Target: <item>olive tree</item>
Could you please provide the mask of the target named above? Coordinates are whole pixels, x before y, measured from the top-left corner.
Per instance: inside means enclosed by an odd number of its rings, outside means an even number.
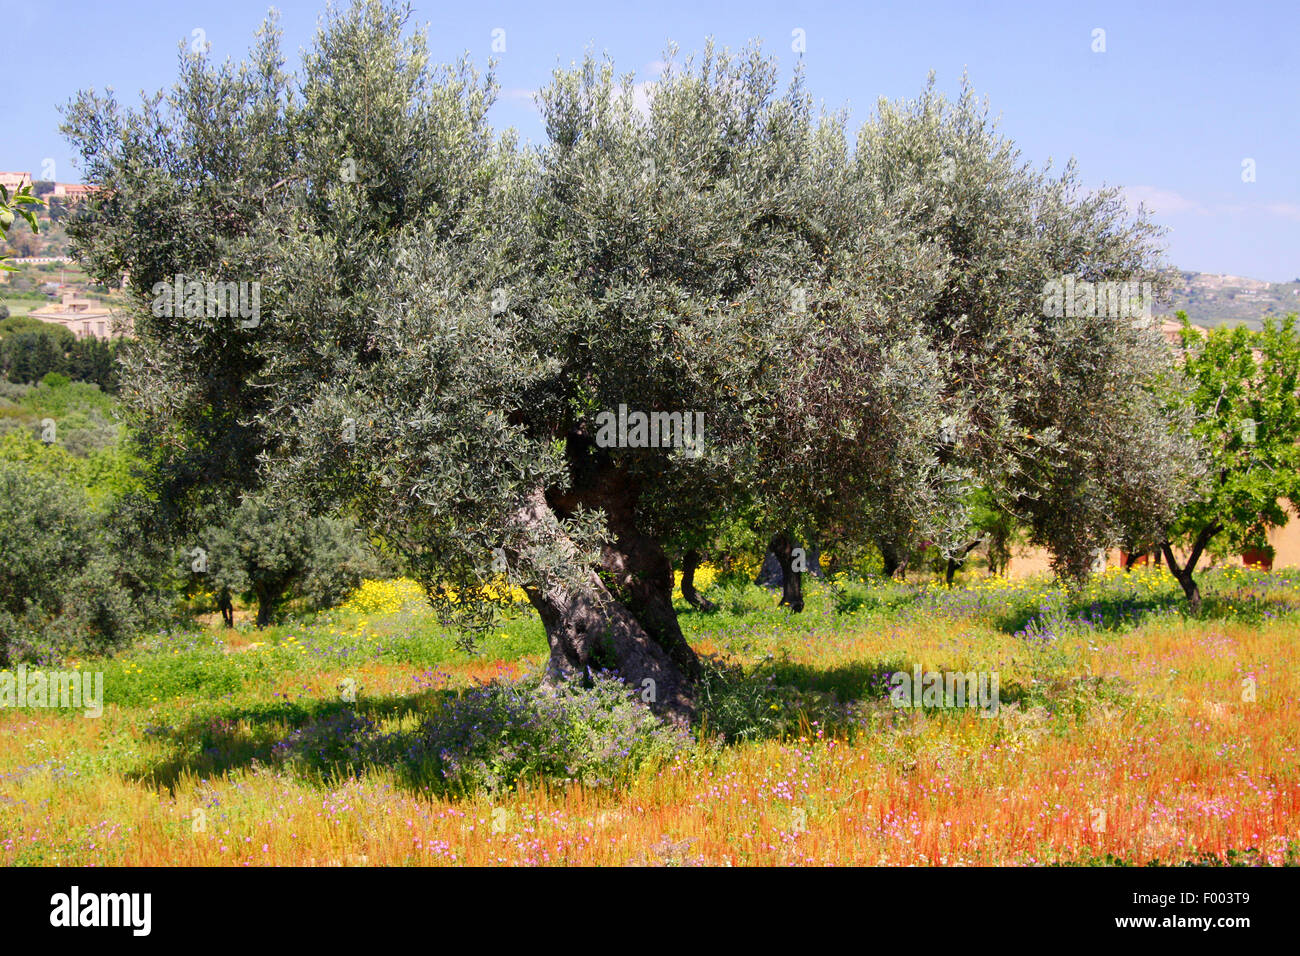
[[[1032,542],[1049,547],[1056,570],[1074,579],[1085,575],[1096,549],[1115,543],[1135,522],[1152,526],[1169,519],[1197,476],[1198,449],[1188,437],[1188,409],[1166,399],[1178,372],[1150,310],[1167,288],[1170,273],[1161,264],[1157,232],[1142,209],[1130,217],[1118,189],[1082,190],[1073,162],[1058,175],[1030,168],[966,83],[955,102],[935,90],[934,81],[918,100],[882,104],[860,135],[855,160],[868,184],[863,199],[890,208],[941,250],[947,265],[940,289],[913,317],[915,332],[936,359],[932,400],[942,411],[942,426],[926,434],[937,460],[981,489],[982,508],[997,508],[1024,525]],[[970,546],[967,528],[975,498],[968,495],[944,534],[933,538],[950,559]],[[883,550],[901,550],[920,537],[894,517],[892,541],[886,524]]]
[[[1051,549],[1056,570],[1074,579],[1086,573],[1095,552],[1140,525],[1151,527],[1170,519],[1197,475],[1197,447],[1188,437],[1188,409],[1166,399],[1179,374],[1149,312],[1170,278],[1160,264],[1156,231],[1142,210],[1130,217],[1118,190],[1082,191],[1073,163],[1057,176],[1030,168],[966,83],[955,102],[938,93],[932,80],[921,98],[881,104],[860,131],[851,156],[830,123],[820,129],[805,200],[809,218],[824,243],[811,286],[818,335],[799,344],[808,357],[781,403],[785,454],[759,492],[787,583],[781,601],[799,606],[798,579],[789,568],[794,540],[854,543],[875,539],[891,575],[923,540],[937,545],[953,569],[977,542],[973,524],[1024,525],[1032,540]]]
[[[1058,328],[1041,315],[1043,274],[1105,263],[1128,276],[1147,253],[1138,236],[1116,229],[1113,203],[1071,201],[1067,184],[1015,192],[1016,175],[975,177],[946,212],[932,120],[896,131],[919,143],[912,171],[873,159],[893,132],[885,121],[850,146],[842,118],[815,114],[800,74],[782,90],[774,62],[754,50],[675,57],[645,99],[597,58],[558,70],[538,98],[548,137],[535,151],[487,124],[495,84],[466,65],[434,68],[404,9],[373,0],[327,16],[296,77],[286,76],[271,22],[246,63],[218,65],[184,52],[177,87],[126,111],[111,97],[85,92],[68,108],[66,127],[101,193],[70,230],[99,276],[130,275],[139,344],[125,355],[123,395],[138,421],[136,433],[180,510],[257,485],[269,495],[341,510],[400,554],[439,610],[468,636],[491,621],[503,576],[521,585],[547,628],[551,680],[584,679],[594,669],[613,668],[661,712],[689,717],[699,665],[675,618],[669,555],[741,513],[766,523],[762,533],[812,541],[826,528],[855,541],[882,529],[946,542],[966,527],[970,482],[1001,483],[1004,499],[1034,511],[1042,536],[1058,543],[1069,536],[1048,525],[1051,508],[1078,509],[1059,488],[1110,495],[1101,455],[1068,447],[1103,416],[1058,393],[1110,383],[1127,410],[1147,378],[1131,329]],[[257,282],[254,307],[221,308],[221,282]],[[986,229],[1000,243],[962,266],[961,233]],[[995,259],[1029,242],[1035,255],[1003,276]],[[1104,450],[1134,440],[1134,415],[1125,412]],[[1091,536],[1103,522],[1089,512],[1074,533]],[[1086,489],[1070,484],[1081,461]]]
[[[198,536],[199,546],[184,545],[184,559],[191,569],[191,585],[200,584],[216,593],[226,624],[232,623],[231,594],[241,594],[256,601],[256,626],[261,629],[271,623],[286,595],[303,595],[317,608],[327,607],[341,600],[365,578],[378,575],[383,565],[350,524],[333,517],[316,517],[288,508],[277,508],[248,497],[231,513],[207,526]]]
[[[614,667],[665,711],[687,715],[697,663],[676,622],[663,544],[674,524],[698,524],[734,490],[758,481],[765,459],[780,455],[774,409],[809,313],[790,305],[816,258],[804,211],[810,120],[807,98],[797,89],[777,98],[772,64],[757,55],[713,58],[664,78],[647,116],[606,64],[561,71],[542,97],[550,141],[540,154],[525,153],[485,123],[493,87],[466,67],[438,71],[428,64],[421,35],[403,36],[404,11],[369,2],[328,18],[295,83],[288,83],[270,26],[247,64],[217,66],[185,53],[178,87],[127,112],[111,98],[86,92],[69,108],[67,125],[103,195],[73,230],[97,271],[129,274],[138,303],[137,346],[127,356],[124,396],[141,421],[138,432],[179,503],[262,481],[285,494],[338,503],[403,556],[438,608],[468,626],[485,624],[501,570],[524,585],[548,628],[553,678],[581,676],[591,667]],[[260,282],[258,323],[198,307],[190,316],[149,302],[155,288],[236,278]],[[676,448],[599,441],[598,418],[622,406],[677,416]]]

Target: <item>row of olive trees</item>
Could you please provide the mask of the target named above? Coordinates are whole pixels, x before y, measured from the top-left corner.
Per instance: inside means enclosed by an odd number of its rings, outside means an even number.
[[[0,667],[24,661],[50,662],[64,656],[103,652],[126,643],[144,629],[177,620],[181,592],[205,592],[216,597],[229,625],[233,625],[233,597],[256,603],[258,628],[271,623],[284,599],[291,597],[314,611],[336,605],[365,578],[391,573],[392,567],[346,520],[274,510],[250,499],[223,515],[216,515],[187,541],[172,540],[169,529],[158,523],[155,505],[132,490],[95,502],[82,487],[42,461],[25,461],[4,457],[0,459],[0,539],[5,543],[0,568]]]
[[[1145,501],[1120,500],[1119,537],[1106,542],[1127,551],[1126,571],[1140,556],[1154,553],[1180,584],[1193,612],[1202,606],[1196,570],[1205,557],[1230,558],[1249,550],[1269,553],[1269,532],[1288,523],[1300,494],[1300,342],[1294,314],[1280,321],[1266,317],[1260,329],[1222,326],[1206,332],[1190,325],[1184,313],[1177,314],[1183,325],[1174,355],[1182,374],[1162,392],[1174,403],[1191,405],[1191,437],[1204,459],[1203,480],[1197,485],[1184,481],[1185,492],[1173,520],[1155,521]],[[975,547],[982,549],[991,573],[1008,563],[1011,541],[1022,540],[1028,528],[982,487],[971,497],[966,543],[944,555],[948,584]],[[887,577],[928,550],[913,540],[881,541],[876,543]]]
[[[203,594],[214,598],[227,626],[234,626],[234,597],[255,604],[257,628],[271,624],[286,597],[313,611],[338,605],[364,578],[381,576],[393,569],[345,522],[335,519],[307,519],[270,512],[264,505],[245,503],[220,523],[203,529],[203,545],[172,547],[142,546],[137,535],[146,516],[125,511],[142,503],[117,501],[113,513],[88,506],[79,488],[15,462],[0,462],[0,484],[7,496],[0,514],[0,528],[8,544],[0,575],[0,665],[26,660],[46,661],[70,654],[100,653],[121,645],[149,626],[161,626],[180,617],[177,596]]]
[[[1197,472],[1184,409],[1167,390],[1178,374],[1158,334],[1141,321],[1046,315],[1043,290],[1051,280],[1164,282],[1147,220],[1130,220],[1116,190],[1084,194],[1071,167],[1056,175],[1027,167],[969,90],[952,103],[931,87],[917,101],[882,106],[854,138],[841,117],[817,114],[800,75],[783,90],[773,61],[754,50],[671,59],[645,109],[609,64],[593,59],[557,72],[538,96],[547,141],[531,150],[487,123],[495,86],[464,64],[437,68],[403,9],[375,0],[328,14],[297,75],[287,74],[272,21],[245,62],[220,64],[183,52],[177,86],[131,110],[91,90],[68,106],[65,127],[102,194],[69,229],[99,279],[129,273],[139,341],[125,356],[124,399],[178,521],[250,489],[341,509],[390,544],[429,588],[432,602],[471,631],[491,619],[494,573],[504,568],[523,585],[547,629],[554,680],[613,666],[670,714],[689,715],[698,663],[673,612],[670,554],[692,549],[738,518],[780,541],[931,540],[954,552],[966,543],[974,488],[1019,517],[1068,574],[1083,574],[1094,548],[1129,527],[1166,525]],[[158,290],[192,282],[258,282],[259,314],[157,308]],[[652,444],[612,437],[602,423],[619,408],[703,417],[699,433]]]

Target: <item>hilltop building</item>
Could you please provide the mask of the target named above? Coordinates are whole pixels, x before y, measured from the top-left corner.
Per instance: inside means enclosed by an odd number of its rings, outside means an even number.
[[[87,197],[99,188],[98,186],[72,183],[61,183],[55,182],[51,191],[41,197],[46,199],[57,198],[69,203],[78,201]],[[0,183],[11,194],[24,185],[33,185],[34,181],[29,171],[0,171]]]
[[[88,197],[100,187],[94,185],[55,183],[54,190],[44,198],[58,198],[68,202],[75,202]]]
[[[78,297],[75,291],[64,287],[60,302],[34,309],[28,314],[33,318],[63,326],[71,331],[78,338],[111,339],[129,335],[131,331],[130,319],[124,320],[115,317],[111,310],[94,300]]]

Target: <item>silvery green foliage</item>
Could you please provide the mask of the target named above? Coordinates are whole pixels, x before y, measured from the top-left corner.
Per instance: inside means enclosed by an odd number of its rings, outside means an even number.
[[[171,91],[144,98],[136,110],[124,108],[112,92],[84,91],[66,107],[64,130],[83,154],[86,176],[105,187],[98,201],[86,205],[68,231],[98,282],[115,287],[127,273],[136,338],[121,351],[126,384],[121,393],[143,455],[156,470],[160,502],[192,516],[203,501],[230,496],[249,483],[266,440],[249,413],[267,403],[259,378],[265,341],[241,328],[237,316],[216,320],[158,316],[151,312],[154,285],[175,281],[266,281],[275,244],[287,224],[288,193],[297,162],[290,80],[284,72],[274,21],[268,21],[248,62],[213,64],[200,54],[181,52],[179,81]]]
[[[705,449],[699,457],[648,449],[612,449],[609,457],[639,483],[643,526],[661,534],[706,516],[749,487],[772,449],[771,409],[810,319],[789,309],[791,287],[801,284],[815,256],[815,240],[807,234],[803,189],[807,174],[804,162],[811,121],[808,102],[798,85],[778,96],[774,65],[753,51],[739,56],[708,50],[699,59],[678,63],[673,56],[641,110],[628,79],[619,81],[610,65],[589,58],[578,68],[560,71],[539,97],[549,137],[541,162],[538,238],[555,319],[546,346],[560,367],[528,414],[547,433],[584,439],[594,435],[596,415],[625,403],[635,408],[705,413]]]
[[[365,578],[380,575],[383,564],[353,526],[339,520],[247,498],[234,509],[216,514],[196,538],[205,552],[205,566],[194,581],[213,593],[224,588],[257,601],[259,627],[270,623],[280,602],[288,595],[305,595],[317,609],[339,602]],[[192,549],[187,544],[185,564]]]
[[[1033,540],[1052,549],[1056,569],[1075,578],[1084,575],[1095,547],[1116,543],[1133,527],[1153,528],[1166,521],[1193,483],[1198,469],[1196,448],[1187,437],[1185,411],[1163,400],[1178,378],[1170,351],[1152,320],[1107,317],[1054,318],[1044,313],[1044,284],[1071,275],[1085,281],[1148,280],[1157,296],[1167,287],[1168,272],[1160,267],[1155,229],[1143,213],[1131,220],[1116,189],[1082,192],[1072,163],[1058,176],[1029,169],[967,85],[955,103],[935,91],[933,84],[917,101],[880,104],[877,115],[861,132],[855,159],[872,185],[864,192],[869,202],[883,204],[945,250],[950,264],[935,305],[916,316],[922,333],[938,354],[943,385],[935,394],[953,429],[939,456],[946,462],[961,465],[1005,508],[1027,524]]]
[[[776,528],[862,535],[873,523],[902,514],[919,532],[937,536],[958,502],[961,474],[937,460],[932,441],[944,412],[934,399],[942,363],[914,318],[934,300],[945,274],[945,254],[882,206],[870,208],[862,195],[867,184],[851,161],[841,119],[816,116],[798,74],[788,90],[778,94],[774,64],[752,49],[739,56],[710,49],[680,65],[672,54],[644,109],[638,108],[628,79],[619,83],[610,66],[589,59],[579,68],[560,72],[541,96],[550,141],[543,157],[542,239],[552,270],[564,371],[536,408],[550,433],[584,434],[598,411],[631,401],[652,408],[705,410],[707,452],[697,460],[627,449],[611,456],[638,481],[640,526],[664,538],[688,539],[692,531],[743,511]]]
[[[946,540],[948,526],[960,520],[960,492],[968,478],[960,466],[939,459],[935,439],[949,410],[934,398],[944,388],[942,352],[926,337],[917,317],[934,307],[948,270],[948,253],[867,194],[873,186],[849,153],[842,122],[832,117],[821,122],[808,155],[805,188],[807,221],[819,232],[819,253],[809,273],[806,300],[810,324],[778,386],[775,428],[783,452],[768,463],[772,480],[759,486],[774,527],[782,525],[807,538],[827,535],[836,540],[860,541],[897,525],[916,537]]]
[[[83,150],[89,177],[106,185],[106,197],[74,231],[99,276],[128,275],[139,304],[124,396],[136,417],[141,443],[158,468],[162,499],[193,515],[197,506],[267,482],[283,497],[345,507],[350,515],[390,541],[428,585],[469,584],[483,578],[522,488],[553,482],[561,471],[552,439],[527,435],[506,417],[545,364],[528,360],[517,314],[492,315],[490,296],[514,272],[528,273],[514,236],[526,221],[530,194],[526,163],[508,139],[496,142],[485,118],[495,88],[463,63],[448,69],[430,65],[422,33],[403,36],[408,10],[380,3],[362,3],[327,17],[298,77],[285,75],[273,20],[246,63],[218,65],[183,52],[178,86],[128,112],[111,97],[85,92],[68,109],[67,131]],[[258,281],[262,288],[260,324],[245,329],[236,318],[168,318],[149,311],[149,290],[175,278]]]

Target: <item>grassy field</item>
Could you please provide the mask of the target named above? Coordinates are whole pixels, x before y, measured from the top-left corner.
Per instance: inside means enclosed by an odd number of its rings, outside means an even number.
[[[0,301],[8,308],[10,317],[22,317],[28,315],[35,308],[48,303],[34,300],[11,298],[6,299],[0,296]]]
[[[606,677],[589,690],[555,698],[535,686],[546,644],[538,621],[522,611],[468,654],[442,633],[413,590],[392,582],[368,586],[341,610],[261,631],[205,629],[154,635],[109,660],[65,663],[104,673],[105,707],[98,720],[62,710],[0,709],[0,862],[10,865],[799,864],[1295,863],[1300,852],[1300,572],[1218,571],[1207,576],[1203,617],[1187,619],[1171,577],[1158,570],[1111,571],[1071,596],[1051,584],[970,577],[953,589],[897,583],[814,585],[803,615],[773,609],[773,594],[753,587],[710,589],[723,608],[710,616],[682,609],[683,629],[709,664],[701,725],[687,732],[660,725]],[[967,707],[896,707],[889,698],[889,674],[914,669],[997,673],[1001,706],[993,717]]]

